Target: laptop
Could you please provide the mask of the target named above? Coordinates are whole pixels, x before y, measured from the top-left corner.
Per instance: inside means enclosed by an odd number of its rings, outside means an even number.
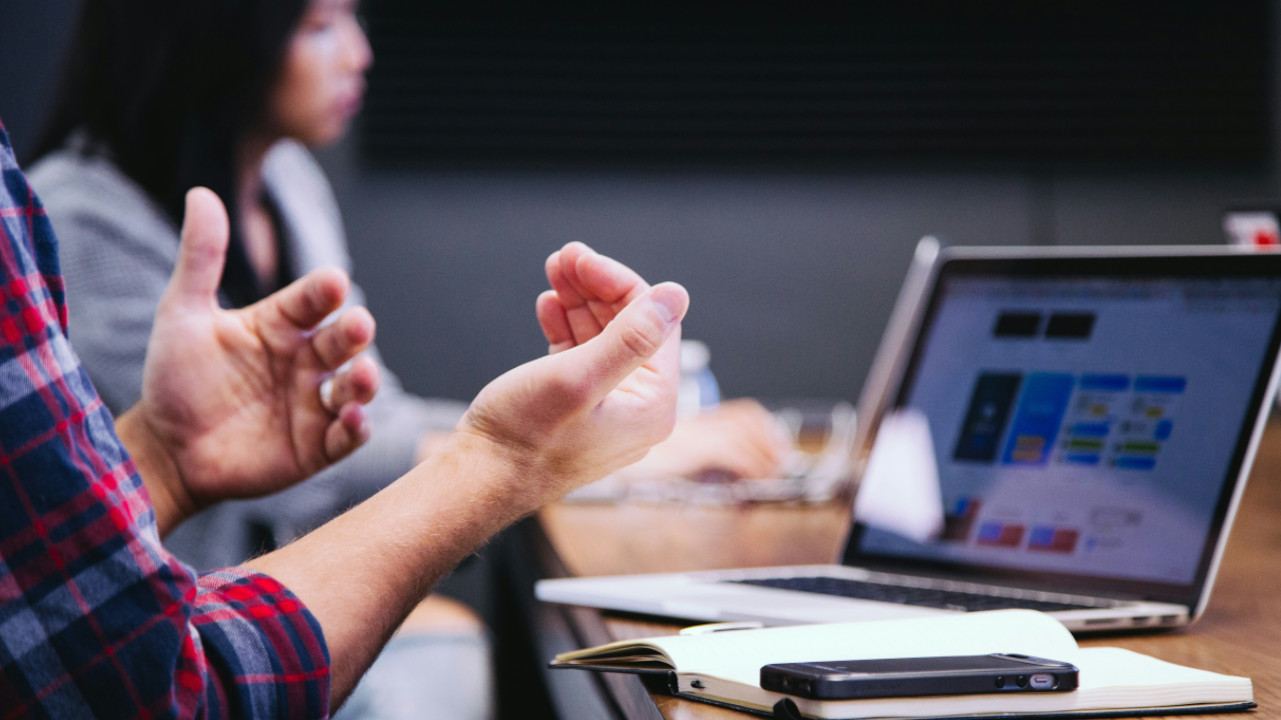
[[[942,520],[936,533],[922,538],[862,521],[856,508],[839,565],[542,580],[535,587],[539,600],[709,622],[752,620],[780,624],[879,619],[1011,607],[1048,611],[1076,632],[1188,625],[1204,611],[1276,386],[1281,335],[1281,254],[1220,247],[1036,248],[947,248],[922,241],[860,400],[854,467],[873,449],[881,422],[899,412],[924,417],[936,465]]]

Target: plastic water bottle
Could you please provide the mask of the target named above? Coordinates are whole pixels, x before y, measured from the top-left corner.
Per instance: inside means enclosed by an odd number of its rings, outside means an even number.
[[[719,403],[720,395],[718,383],[710,368],[710,351],[706,344],[697,340],[685,339],[680,342],[680,367],[681,373],[678,391],[677,408],[678,415],[683,417],[694,415],[706,409],[714,407]]]

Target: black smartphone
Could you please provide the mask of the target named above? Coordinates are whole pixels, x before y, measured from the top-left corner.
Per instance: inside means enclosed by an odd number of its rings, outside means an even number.
[[[800,663],[773,664],[761,667],[760,682],[763,689],[813,699],[843,699],[988,693],[1070,691],[1078,686],[1078,669],[1069,663],[1017,654],[990,654],[984,655],[898,658]]]

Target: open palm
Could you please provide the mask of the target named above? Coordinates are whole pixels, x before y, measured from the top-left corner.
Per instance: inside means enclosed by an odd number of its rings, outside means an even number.
[[[680,322],[689,304],[685,289],[669,282],[651,288],[634,271],[575,242],[548,258],[547,273],[553,289],[540,296],[536,311],[553,353],[512,370],[490,383],[477,397],[459,427],[497,441],[497,446],[530,462],[523,469],[530,481],[530,491],[544,493],[543,502],[637,460],[654,444],[668,435],[674,422],[679,353]]]
[[[369,436],[363,405],[372,399],[378,384],[377,366],[366,357],[344,366],[372,342],[374,321],[364,308],[350,309],[322,328],[320,323],[343,304],[349,284],[339,270],[317,270],[251,307],[232,311],[219,308],[216,295],[227,245],[227,216],[217,196],[198,188],[188,195],[180,252],[173,278],[160,302],[144,369],[142,398],[137,409],[148,428],[167,451],[178,471],[179,487],[169,488],[188,512],[223,499],[261,495],[289,486],[349,454]],[[318,387],[332,376],[333,399],[327,408],[321,404]]]

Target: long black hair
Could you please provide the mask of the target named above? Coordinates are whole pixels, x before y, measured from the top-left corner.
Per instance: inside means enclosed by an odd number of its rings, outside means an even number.
[[[238,143],[264,116],[269,92],[282,64],[289,41],[308,6],[308,0],[82,0],[80,14],[64,65],[53,108],[34,150],[33,161],[67,144],[74,133],[86,133],[86,152],[106,152],[122,171],[146,191],[178,225],[182,218],[184,193],[195,185],[207,186],[219,195],[230,213],[232,241],[222,285],[238,305],[249,301],[242,289],[256,287],[237,223],[236,163]]]

